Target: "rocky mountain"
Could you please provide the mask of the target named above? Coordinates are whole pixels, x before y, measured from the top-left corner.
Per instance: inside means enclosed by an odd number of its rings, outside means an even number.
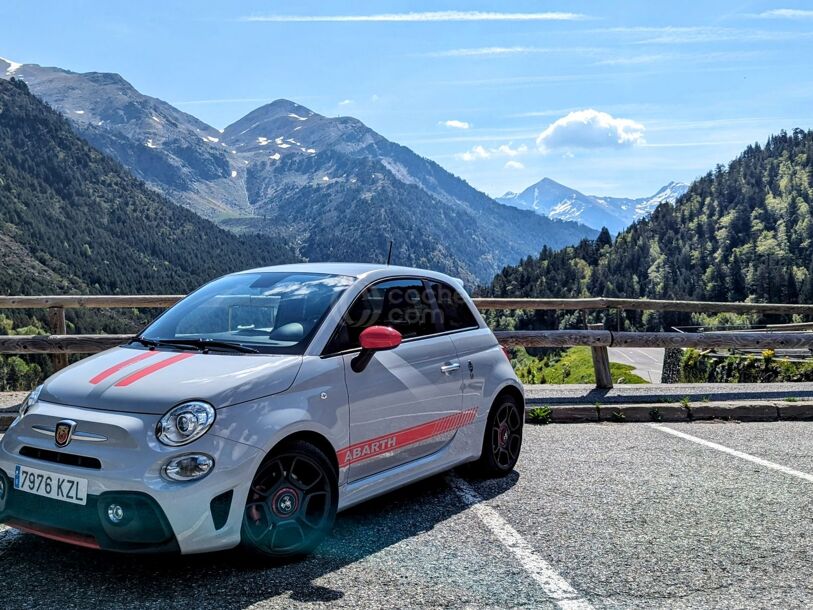
[[[171,202],[129,174],[126,170],[75,135],[70,123],[31,94],[23,82],[0,80],[0,294],[94,293],[184,293],[221,274],[248,268],[298,259],[290,249],[267,236],[234,234]]]
[[[509,192],[496,200],[500,203],[534,211],[550,218],[580,222],[595,229],[607,228],[613,233],[618,233],[635,221],[647,216],[659,205],[664,202],[673,203],[689,188],[687,184],[671,181],[650,197],[632,198],[587,195],[547,178],[543,179],[519,193]]]
[[[0,76],[22,78],[32,91],[70,119],[76,132],[98,149],[120,162],[139,178],[174,201],[236,232],[264,232],[294,246],[298,254],[308,260],[382,260],[392,239],[395,262],[429,267],[455,274],[473,282],[488,279],[502,267],[546,246],[559,247],[596,235],[596,231],[578,223],[550,219],[522,209],[501,205],[434,163],[389,140],[352,117],[326,117],[288,100],[278,100],[255,110],[220,132],[163,101],[141,94],[117,74],[83,73],[0,60]]]

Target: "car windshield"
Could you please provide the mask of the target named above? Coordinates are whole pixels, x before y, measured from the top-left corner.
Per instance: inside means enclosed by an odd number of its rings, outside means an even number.
[[[178,345],[188,341],[190,345],[210,343],[213,349],[229,348],[228,344],[250,347],[250,351],[269,353],[303,353],[322,320],[341,294],[354,280],[348,276],[307,273],[274,272],[256,272],[227,276],[214,281],[198,290],[167,311],[138,337],[142,343],[165,342]]]

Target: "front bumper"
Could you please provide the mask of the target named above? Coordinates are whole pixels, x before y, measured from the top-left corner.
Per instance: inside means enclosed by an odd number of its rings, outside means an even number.
[[[151,415],[104,412],[39,402],[24,418],[10,427],[0,444],[0,475],[6,478],[6,498],[0,502],[0,521],[43,536],[89,547],[128,552],[179,551],[183,553],[206,552],[234,547],[239,544],[243,512],[250,482],[264,454],[257,448],[217,436],[213,430],[189,445],[177,448],[165,447],[156,441],[153,432],[158,417]],[[84,506],[51,499],[12,489],[16,464],[88,480],[87,502]],[[161,468],[169,457],[190,452],[206,453],[214,458],[215,466],[204,479],[188,483],[168,482],[161,475]],[[106,442],[83,442],[77,439],[63,449],[56,449],[52,438],[36,431],[35,427],[52,429],[62,418],[77,421],[76,430],[103,436]],[[119,525],[113,525],[106,517],[107,507],[114,501],[124,506],[128,518]]]

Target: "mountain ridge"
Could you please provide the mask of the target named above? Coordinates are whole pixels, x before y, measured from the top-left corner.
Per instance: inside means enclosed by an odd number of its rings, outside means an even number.
[[[235,235],[168,201],[76,135],[67,120],[30,93],[23,81],[0,80],[0,260],[0,290],[7,294],[68,293],[184,293],[217,276],[246,268],[296,260],[295,253],[266,237]]]
[[[588,195],[546,177],[519,192],[508,192],[502,196],[495,198],[498,202],[523,209],[528,209],[550,218],[580,222],[595,229],[606,227],[613,233],[618,233],[634,222],[649,215],[657,206],[664,202],[673,203],[689,188],[685,183],[672,181],[662,187],[653,196],[633,198]]]
[[[353,117],[326,117],[292,101],[281,99],[259,107],[220,131],[156,98],[143,95],[118,75],[99,73],[78,74],[64,69],[6,62],[5,75],[23,79],[33,92],[69,118],[77,133],[99,150],[118,161],[154,189],[199,214],[237,232],[263,232],[294,245],[299,255],[308,260],[345,259],[364,261],[382,260],[392,239],[402,264],[431,267],[476,282],[490,279],[502,266],[515,262],[546,245],[560,247],[597,234],[595,230],[576,223],[552,220],[498,203],[433,162],[380,135]]]

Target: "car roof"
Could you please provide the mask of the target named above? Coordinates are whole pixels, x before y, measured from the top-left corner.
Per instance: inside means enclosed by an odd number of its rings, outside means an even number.
[[[430,277],[457,284],[462,285],[461,280],[439,272],[417,268],[382,264],[358,263],[324,262],[326,263],[304,263],[281,265],[257,268],[240,272],[240,273],[263,272],[321,273],[322,274],[341,275],[360,278],[373,274],[383,277],[392,276],[411,276]]]

